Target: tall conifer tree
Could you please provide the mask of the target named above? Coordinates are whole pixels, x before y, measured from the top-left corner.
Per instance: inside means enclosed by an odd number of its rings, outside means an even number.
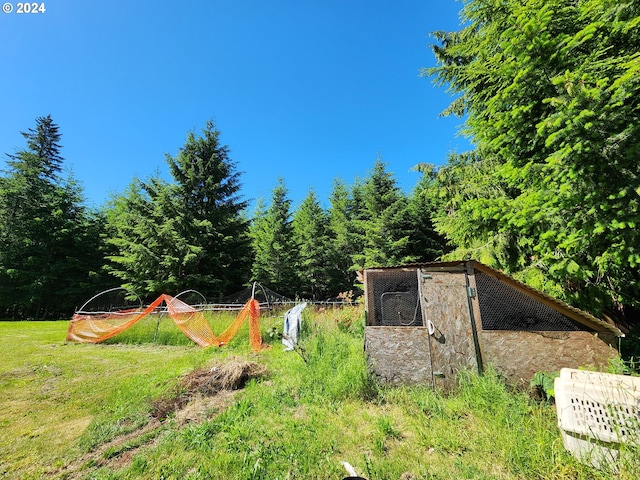
[[[354,221],[357,231],[354,237],[354,241],[361,245],[360,251],[353,256],[354,264],[357,268],[391,265],[407,260],[402,256],[408,242],[408,233],[403,231],[399,222],[402,217],[402,212],[406,207],[406,198],[400,190],[393,178],[392,174],[386,171],[386,166],[379,157],[375,163],[371,174],[362,185],[359,192],[354,189],[354,198],[360,197],[361,208],[355,212]]]
[[[462,9],[464,28],[455,32],[435,32],[438,43],[434,49],[439,66],[424,71],[458,95],[445,114],[466,115],[465,132],[472,136],[478,151],[474,157],[445,166],[437,176],[446,186],[456,186],[448,180],[455,176],[467,186],[462,194],[441,190],[447,206],[437,220],[438,227],[464,251],[483,248],[496,265],[551,293],[561,292],[567,301],[597,313],[604,311],[621,317],[629,307],[640,312],[639,242],[640,208],[639,178],[640,124],[637,101],[640,96],[640,63],[637,58],[640,41],[640,3],[631,1],[595,0],[574,1],[560,0],[492,1],[469,0]]]
[[[166,157],[174,182],[169,184],[156,176],[142,182],[135,180],[124,195],[115,198],[108,214],[111,237],[109,242],[117,248],[117,254],[110,256],[112,272],[130,289],[149,295],[165,292],[174,293],[188,289],[196,289],[211,299],[235,291],[248,281],[251,258],[248,224],[243,215],[247,203],[240,198],[239,174],[229,156],[229,148],[220,143],[219,133],[212,121],[207,123],[200,136],[189,133],[185,144],[175,157]]]
[[[265,206],[263,202],[259,202],[254,221],[251,228],[251,237],[255,258],[252,269],[252,279],[281,294],[288,296],[296,296],[298,283],[296,268],[296,255],[290,207],[291,203],[284,181],[281,177],[272,192],[270,205]]]
[[[354,207],[354,203],[347,186],[343,181],[336,179],[330,196],[330,205],[328,213],[327,229],[329,237],[329,243],[327,247],[327,267],[333,295],[352,290],[355,278],[355,273],[352,267],[352,258],[359,247],[354,237],[352,220]]]
[[[71,177],[65,179],[61,178],[62,162],[59,128],[49,116],[36,118],[36,128],[22,132],[27,144],[26,148],[8,156],[8,169],[0,180],[0,311],[5,315],[21,318],[35,318],[70,315],[77,304],[82,301],[97,278],[101,276],[98,259],[100,245],[99,226],[82,205],[81,189]]]
[[[298,283],[298,295],[304,298],[316,300],[327,298],[331,290],[329,271],[329,256],[330,252],[328,248],[329,240],[327,233],[326,216],[315,193],[311,189],[293,215],[293,231],[297,253],[296,260]]]

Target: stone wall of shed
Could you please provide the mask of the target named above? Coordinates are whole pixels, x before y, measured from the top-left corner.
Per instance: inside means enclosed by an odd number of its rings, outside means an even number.
[[[591,366],[602,368],[607,366],[611,358],[615,358],[619,354],[613,346],[613,338],[602,338],[595,334],[583,331],[549,331],[537,332],[484,330],[479,332],[479,339],[482,347],[483,363],[495,367],[512,384],[527,386],[537,371],[549,372],[558,371],[563,367],[576,368]]]

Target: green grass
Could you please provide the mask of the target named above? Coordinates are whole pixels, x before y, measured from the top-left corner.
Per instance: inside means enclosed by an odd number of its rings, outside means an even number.
[[[533,402],[525,393],[511,392],[492,371],[481,377],[467,373],[460,375],[458,389],[447,397],[424,387],[380,387],[368,376],[363,353],[363,315],[361,307],[305,311],[302,341],[298,352],[284,352],[278,338],[266,335],[281,327],[282,319],[277,316],[262,318],[263,339],[273,342],[273,348],[255,354],[250,351],[245,326],[231,344],[221,348],[201,349],[188,341],[167,321],[157,344],[153,343],[154,322],[100,345],[65,343],[67,322],[0,322],[0,477],[12,479],[34,478],[151,479],[338,479],[347,475],[340,462],[347,461],[368,479],[577,479],[638,478],[632,461],[620,462],[620,472],[600,471],[579,463],[564,450],[553,405]],[[171,393],[182,375],[235,354],[268,367],[268,377],[252,380],[220,409],[199,422],[181,423],[173,414],[161,423],[151,419],[152,402]],[[215,333],[220,333],[234,316],[211,318]]]
[[[193,346],[193,342],[178,328],[168,314],[153,314],[145,317],[128,329],[103,343],[107,345],[114,344],[147,345],[153,343],[160,345],[183,346]],[[237,311],[221,311],[219,312],[205,312],[205,315],[215,335],[219,335],[236,319]],[[249,327],[246,320],[238,334],[230,343],[232,348],[240,347],[247,342]],[[281,332],[282,328],[281,322],[277,315],[265,315],[261,320],[263,331],[269,330],[277,322]]]

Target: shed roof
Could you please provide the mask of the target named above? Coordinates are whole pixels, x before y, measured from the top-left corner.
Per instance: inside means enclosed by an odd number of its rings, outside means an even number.
[[[382,267],[370,267],[374,269],[417,268],[434,271],[466,271],[471,274],[475,270],[491,275],[521,292],[550,307],[569,318],[581,324],[598,332],[605,332],[621,337],[625,334],[614,325],[600,319],[585,311],[578,309],[539,290],[533,288],[500,271],[474,260],[461,260],[458,261],[417,263]]]

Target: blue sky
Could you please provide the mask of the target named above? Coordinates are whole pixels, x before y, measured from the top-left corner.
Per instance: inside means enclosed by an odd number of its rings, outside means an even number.
[[[446,90],[419,76],[420,68],[435,65],[430,31],[459,29],[458,12],[462,4],[453,0],[308,0],[112,1],[48,0],[43,13],[27,14],[12,13],[0,15],[0,154],[0,170],[5,168],[6,155],[26,146],[19,132],[34,127],[36,117],[50,114],[60,127],[65,164],[82,186],[88,205],[101,206],[111,195],[122,192],[135,176],[145,178],[157,171],[166,176],[165,153],[176,154],[190,130],[199,131],[210,118],[215,122],[241,176],[244,199],[268,198],[279,177],[283,179],[296,206],[312,187],[325,205],[336,177],[350,185],[369,174],[379,153],[402,188],[409,193],[420,176],[410,168],[420,162],[443,164],[451,151],[467,151],[469,143],[457,134],[462,120],[437,116],[452,101]]]

